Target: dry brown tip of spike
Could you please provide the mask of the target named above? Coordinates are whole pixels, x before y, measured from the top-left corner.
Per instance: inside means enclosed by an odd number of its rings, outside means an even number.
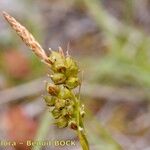
[[[51,63],[48,59],[48,58],[45,52],[41,46],[35,39],[31,33],[22,25],[11,16],[8,13],[4,12],[3,11],[3,15],[4,17],[11,26],[21,38],[26,45],[41,59],[47,62],[47,63]]]

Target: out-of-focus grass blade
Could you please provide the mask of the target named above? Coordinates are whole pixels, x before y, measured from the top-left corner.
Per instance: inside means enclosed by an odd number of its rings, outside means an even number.
[[[40,122],[41,122],[38,129],[37,134],[35,138],[35,141],[44,141],[46,139],[50,125],[51,125],[52,119],[49,111],[47,109],[44,113]],[[40,145],[36,145],[31,149],[34,150],[41,150],[42,148],[42,143],[41,145],[39,144]]]
[[[91,120],[90,123],[87,124],[87,127],[88,135],[91,135],[87,138],[89,138],[91,143],[92,143],[96,146],[95,149],[96,150],[122,150],[122,147],[115,141],[111,135],[100,123],[96,118],[90,111],[87,112],[88,120]]]

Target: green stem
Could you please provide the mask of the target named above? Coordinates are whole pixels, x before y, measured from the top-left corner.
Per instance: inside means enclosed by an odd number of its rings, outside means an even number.
[[[77,131],[79,139],[81,145],[83,150],[89,150],[89,146],[88,141],[86,137],[84,128],[82,120],[81,115],[78,115],[77,119],[79,120],[78,129]]]
[[[73,100],[75,101],[76,113],[77,127],[78,127],[77,132],[77,136],[78,134],[79,141],[81,145],[83,150],[89,150],[89,146],[88,141],[86,136],[84,127],[82,117],[80,113],[80,102],[77,98],[73,92],[72,91]]]

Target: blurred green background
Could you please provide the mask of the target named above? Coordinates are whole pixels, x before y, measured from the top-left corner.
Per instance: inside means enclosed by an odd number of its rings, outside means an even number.
[[[48,47],[57,50],[60,45],[65,51],[68,49],[70,54],[76,58],[83,73],[82,98],[86,106],[86,114],[85,123],[87,134],[90,144],[91,150],[150,150],[150,145],[149,141],[150,135],[150,102],[150,41],[150,0],[62,0],[21,0],[0,0],[0,11],[7,11],[26,27],[36,38],[40,42],[47,54],[49,54]],[[34,140],[69,139],[76,140],[76,146],[68,147],[56,147],[36,146],[32,148],[34,150],[38,149],[51,150],[79,150],[80,148],[76,135],[70,129],[60,129],[56,128],[44,102],[41,95],[44,95],[44,80],[49,80],[47,75],[50,71],[23,43],[17,35],[12,31],[1,14],[0,21],[0,115],[0,140],[20,141],[24,142],[30,139]],[[7,147],[8,150],[27,150],[32,149],[24,144],[13,147]],[[4,150],[7,148],[0,145],[0,150]]]

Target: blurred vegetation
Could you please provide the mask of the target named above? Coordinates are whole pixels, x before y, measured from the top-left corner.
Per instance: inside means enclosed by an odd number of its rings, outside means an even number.
[[[85,104],[90,111],[87,110],[86,123],[86,128],[90,142],[91,150],[119,150],[123,149],[134,150],[140,149],[144,150],[149,147],[149,132],[150,126],[149,115],[150,111],[149,106],[149,96],[150,78],[150,54],[149,49],[150,45],[149,26],[149,13],[146,17],[142,14],[147,14],[147,10],[150,5],[148,0],[128,0],[124,1],[114,0],[72,0],[68,2],[67,0],[60,1],[56,0],[32,1],[30,0],[26,1],[14,1],[15,4],[12,13],[16,14],[16,16],[33,34],[47,50],[49,46],[55,48],[60,45],[66,49],[68,42],[70,43],[70,53],[76,57],[84,71],[84,80],[89,84],[91,92],[93,84],[98,87],[97,94],[104,92],[106,94],[100,87],[110,87],[115,90],[121,95],[125,89],[139,89],[139,91],[143,91],[146,98],[136,102],[136,98],[133,93],[133,101],[126,101],[126,98],[120,101],[110,99],[106,96],[99,97],[96,94],[94,98],[87,96],[83,97]],[[49,70],[32,54],[25,47],[13,32],[5,27],[0,34],[0,77],[7,82],[0,89],[7,90],[8,87],[18,86],[37,78],[45,76]],[[49,135],[49,131],[51,124],[47,113],[42,113],[45,108],[38,104],[32,104],[30,96],[28,103],[22,102],[15,103],[15,105],[31,105],[33,111],[36,107],[44,109],[34,118],[39,125],[35,139],[45,139]],[[73,135],[70,136],[71,132],[61,131],[57,130],[51,136],[55,137],[63,135],[62,137],[76,139]],[[14,11],[16,4],[23,8],[20,13]],[[35,149],[42,149],[42,146],[32,148]],[[141,147],[140,142],[144,142],[143,147]],[[34,100],[42,99],[38,96]],[[8,109],[12,107],[10,102]],[[83,86],[83,91],[87,87]],[[138,21],[139,17],[142,21]],[[114,95],[110,92],[110,96]]]
[[[105,40],[110,42],[109,43],[108,52],[101,58],[99,60],[97,58],[94,64],[92,62],[91,71],[93,74],[92,79],[94,79],[96,83],[97,82],[106,84],[122,86],[130,86],[149,87],[150,85],[150,78],[149,80],[150,70],[149,54],[150,38],[146,34],[139,30],[137,30],[132,26],[115,22],[116,21],[114,17],[107,14],[107,13],[97,0],[92,1],[86,0],[85,0],[85,4],[86,4],[93,17],[102,31],[104,31],[104,36]]]

